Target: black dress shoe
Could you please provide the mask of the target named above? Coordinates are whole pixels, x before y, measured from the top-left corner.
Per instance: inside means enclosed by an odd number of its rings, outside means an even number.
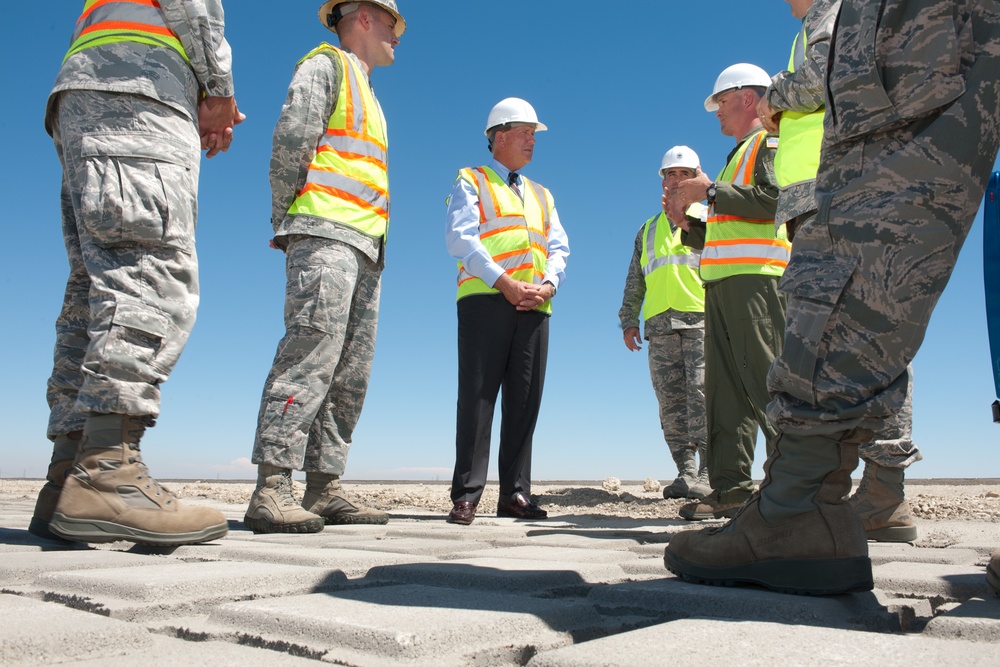
[[[447,518],[447,522],[464,525],[468,525],[472,523],[475,517],[477,505],[474,503],[466,501],[457,501],[454,505]]]
[[[547,519],[547,512],[531,501],[527,494],[520,492],[516,492],[510,496],[499,500],[497,510],[497,517],[508,517],[535,520]]]

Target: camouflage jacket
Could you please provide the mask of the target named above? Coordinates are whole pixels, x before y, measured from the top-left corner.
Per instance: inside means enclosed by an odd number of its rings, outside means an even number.
[[[286,248],[289,235],[306,235],[344,242],[362,251],[374,262],[380,261],[382,240],[369,237],[350,227],[322,218],[306,215],[287,216],[288,211],[306,181],[310,165],[335,109],[344,78],[341,60],[331,52],[308,58],[297,65],[273,135],[270,180],[272,195],[272,224],[275,246]],[[345,50],[346,55],[360,64],[355,55]]]
[[[174,49],[133,42],[122,42],[86,48],[67,58],[60,69],[48,100],[45,118],[45,128],[51,135],[51,120],[57,93],[66,90],[93,90],[146,96],[173,107],[196,122],[198,105],[202,93],[215,97],[234,96],[231,49],[224,36],[224,14],[221,0],[158,0],[166,22],[176,34],[188,55],[189,63]]]
[[[775,76],[765,95],[769,106],[775,110],[808,113],[823,109],[825,105],[825,76],[833,30],[842,0],[815,0],[803,19],[806,37],[805,61],[792,72],[786,69]],[[776,223],[780,224],[815,210],[814,180],[790,186],[781,190],[775,217]]]
[[[627,275],[619,317],[622,331],[634,327],[638,328],[646,292],[646,285],[641,263],[642,255],[644,251],[643,236],[645,223],[640,227],[636,237],[632,256]],[[644,338],[648,340],[651,335],[667,334],[678,329],[704,328],[704,314],[700,312],[683,312],[670,309],[652,317],[644,323]]]

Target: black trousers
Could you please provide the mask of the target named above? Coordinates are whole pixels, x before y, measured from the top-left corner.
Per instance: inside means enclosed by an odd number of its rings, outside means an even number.
[[[530,493],[530,475],[532,440],[541,402],[547,356],[549,323],[547,315],[538,311],[520,312],[500,294],[468,296],[458,301],[458,388],[456,442],[456,463],[453,477],[451,496],[453,502],[466,501],[478,503],[485,485],[488,471],[492,425],[497,395],[502,387],[499,461],[499,488],[501,497],[518,492]]]

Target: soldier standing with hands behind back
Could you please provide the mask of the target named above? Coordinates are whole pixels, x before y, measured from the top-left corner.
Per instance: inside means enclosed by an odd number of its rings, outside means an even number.
[[[665,498],[702,498],[711,492],[707,471],[704,378],[704,287],[697,273],[701,252],[683,244],[681,240],[682,230],[662,212],[645,222],[638,232],[626,279],[622,304],[619,314],[625,346],[632,351],[641,351],[639,316],[641,311],[644,323],[644,337],[649,342],[648,365],[651,379],[658,403],[662,433],[679,472],[675,480],[662,491]],[[694,178],[701,166],[697,154],[686,146],[675,146],[664,154],[659,171],[664,197],[679,180]]]
[[[388,514],[360,506],[343,492],[340,481],[365,397],[373,361],[389,208],[386,122],[369,80],[375,66],[391,66],[405,23],[392,0],[357,2],[329,0],[318,10],[321,24],[338,35],[341,49],[323,43],[298,62],[274,135],[271,168],[273,243],[286,252],[285,331],[263,390],[252,459],[258,466],[257,484],[243,521],[256,533],[319,532],[325,524],[386,524]],[[301,506],[291,492],[291,470],[306,470],[306,492]]]
[[[235,102],[230,48],[224,36],[224,14],[220,0],[161,0],[157,3],[87,0],[48,101],[45,122],[62,164],[62,223],[70,269],[62,310],[57,320],[54,364],[47,391],[50,412],[48,435],[54,444],[46,483],[40,492],[29,529],[36,536],[91,542],[129,541],[170,546],[207,541],[227,534],[226,518],[214,509],[187,507],[151,478],[139,454],[139,439],[160,413],[160,384],[168,379],[193,328],[199,297],[195,237],[200,149],[210,158],[231,146],[233,127],[244,119]]]

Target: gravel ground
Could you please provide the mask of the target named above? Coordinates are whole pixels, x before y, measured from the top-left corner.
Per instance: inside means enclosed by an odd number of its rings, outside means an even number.
[[[598,482],[535,482],[532,489],[536,501],[553,515],[583,515],[646,519],[677,519],[679,509],[687,500],[663,500],[659,482],[651,478],[642,483],[622,482],[614,477]],[[920,521],[960,520],[1000,522],[1000,483],[979,484],[960,481],[948,484],[937,484],[918,479],[908,487],[907,493],[914,516]],[[448,483],[380,482],[345,482],[345,489],[362,503],[378,509],[390,511],[423,510],[447,513],[451,506]],[[228,504],[246,505],[254,487],[252,482],[175,481],[165,484],[181,497],[203,497]],[[0,479],[0,501],[33,500],[42,484],[41,480]],[[497,489],[495,483],[488,485],[480,504],[482,514],[491,513],[497,501]],[[304,483],[294,481],[296,493],[300,498],[304,490]]]

